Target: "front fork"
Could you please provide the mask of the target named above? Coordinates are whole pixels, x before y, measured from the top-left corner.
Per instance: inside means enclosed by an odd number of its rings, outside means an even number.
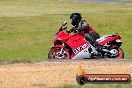
[[[64,52],[63,53],[64,49],[65,45],[64,43],[62,44],[64,47],[61,47],[60,53],[63,54]]]

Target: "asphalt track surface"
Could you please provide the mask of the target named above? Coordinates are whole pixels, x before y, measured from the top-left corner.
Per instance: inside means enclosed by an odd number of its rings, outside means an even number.
[[[1,64],[0,67],[0,88],[49,88],[59,86],[66,84],[77,84],[75,79],[76,77],[77,72],[77,68],[81,65],[82,65],[82,68],[85,69],[88,74],[130,74],[132,77],[132,59],[89,59],[85,60],[60,60],[54,61],[54,60],[39,62],[25,63],[5,64]]]
[[[128,1],[120,1],[116,0],[118,1],[114,0],[74,0],[72,1],[78,2],[89,3],[87,2],[94,3],[101,3],[114,4],[121,4],[132,5],[132,2]]]

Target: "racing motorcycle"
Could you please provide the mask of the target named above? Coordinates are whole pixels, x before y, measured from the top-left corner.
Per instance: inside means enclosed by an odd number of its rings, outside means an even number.
[[[95,47],[91,44],[90,43],[90,42],[86,40],[84,36],[79,33],[77,33],[75,32],[76,30],[74,32],[74,34],[70,34],[63,31],[68,27],[64,27],[66,28],[61,28],[63,29],[58,31],[60,32],[56,33],[56,36],[53,43],[54,43],[54,45],[50,50],[48,54],[48,58],[51,59],[78,59],[95,58],[124,58],[124,53],[120,47],[122,43],[120,39],[121,39],[121,36],[119,34],[111,35],[106,35],[96,40],[97,41],[99,45],[103,46],[103,52],[101,52],[97,51]],[[67,23],[66,21],[64,25],[68,24]]]

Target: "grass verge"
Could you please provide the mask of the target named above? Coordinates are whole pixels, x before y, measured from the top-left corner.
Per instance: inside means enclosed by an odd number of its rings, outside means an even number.
[[[131,58],[132,56],[131,51],[132,53],[132,46],[131,48],[132,42],[132,29],[131,31],[132,25],[132,6],[124,5],[116,5],[102,4],[84,3],[70,2],[62,0],[10,0],[1,0],[0,3],[0,56],[0,60],[4,60],[25,61],[37,60],[36,61],[47,59],[47,55],[49,50],[52,45],[52,42],[54,38],[54,35],[57,31],[60,26],[62,21],[64,20],[68,20],[69,24],[67,24],[71,27],[69,20],[69,17],[72,12],[79,12],[82,14],[83,18],[87,20],[90,25],[102,36],[108,34],[113,34],[118,32],[122,36],[122,40],[123,42],[122,47],[125,53],[125,57],[127,58]]]
[[[132,83],[128,84],[93,84],[95,85],[91,84],[87,84],[82,86],[76,85],[66,85],[58,87],[56,88],[131,88],[132,87]]]

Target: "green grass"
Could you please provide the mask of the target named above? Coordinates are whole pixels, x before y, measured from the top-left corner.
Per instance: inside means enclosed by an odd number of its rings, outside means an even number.
[[[71,26],[69,21],[69,17],[72,12],[80,12],[85,20],[87,20],[90,25],[102,36],[108,34],[113,34],[118,32],[122,36],[122,40],[123,42],[122,47],[125,53],[126,58],[131,58],[132,56],[131,51],[132,53],[132,46],[131,48],[132,42],[132,21],[132,6],[124,5],[116,5],[102,4],[84,3],[70,2],[62,0],[0,0],[0,53],[0,60],[14,60],[18,61],[33,60],[37,61],[40,60],[47,59],[47,55],[50,48],[53,44],[52,42],[54,38],[54,35],[57,31],[60,26],[62,21],[67,20],[68,20],[69,24],[67,25]]]
[[[93,84],[95,85],[91,84],[87,84],[82,86],[76,85],[66,85],[58,87],[56,88],[131,88],[132,86],[131,82],[130,84]]]

